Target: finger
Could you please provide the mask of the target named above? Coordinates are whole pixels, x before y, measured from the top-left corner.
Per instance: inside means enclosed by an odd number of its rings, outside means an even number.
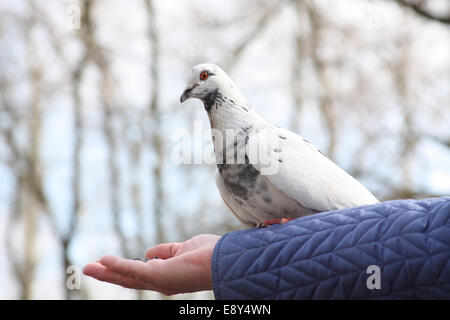
[[[86,265],[83,271],[84,274],[92,277],[98,280],[115,284],[119,285],[126,288],[142,290],[148,290],[157,291],[163,294],[168,295],[179,293],[176,289],[169,288],[152,282],[147,280],[136,279],[132,277],[116,272],[108,268],[100,263],[93,263]]]
[[[136,279],[141,279],[146,278],[146,270],[145,263],[139,260],[135,260],[125,259],[113,256],[107,256],[101,257],[100,263],[111,270]]]
[[[179,292],[190,292],[212,289],[210,268],[211,260],[205,257],[212,256],[211,249],[206,247],[193,252],[188,252],[170,259],[164,260],[151,260],[147,262],[153,271],[155,282],[166,287],[175,289]]]
[[[167,259],[177,255],[180,251],[182,245],[183,244],[178,242],[175,242],[171,243],[161,244],[153,247],[147,250],[146,255],[147,258],[151,259],[155,257],[156,256],[159,258],[163,259]]]
[[[180,265],[175,263],[173,264],[167,264],[167,262],[172,260],[153,259],[146,262],[124,259],[112,256],[105,256],[100,261],[101,264],[115,272],[119,273],[125,276],[134,278],[135,280],[146,284],[147,289],[161,292],[167,294],[178,293],[177,282],[174,282],[172,278],[177,278],[179,273]]]
[[[115,272],[110,269],[99,263],[92,263],[84,266],[83,272],[85,275],[90,276],[98,280],[115,284],[119,285],[126,288],[143,289],[147,289],[148,287],[146,283],[135,279],[135,278],[123,275],[123,274]]]

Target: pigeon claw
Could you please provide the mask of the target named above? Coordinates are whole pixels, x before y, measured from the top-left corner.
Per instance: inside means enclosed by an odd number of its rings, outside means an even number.
[[[291,218],[280,218],[265,220],[264,221],[261,226],[262,227],[267,227],[271,225],[280,224],[282,225],[294,219],[295,218],[289,217]]]
[[[144,258],[136,258],[132,260],[140,261],[145,263],[149,261],[149,260],[156,259],[161,259],[157,256],[153,257],[152,259]]]

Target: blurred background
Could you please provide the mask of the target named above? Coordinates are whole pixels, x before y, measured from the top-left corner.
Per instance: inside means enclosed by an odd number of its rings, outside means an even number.
[[[351,0],[210,1],[205,0],[171,1],[131,0],[60,1],[0,0],[0,299],[153,299],[168,298],[156,293],[130,290],[81,277],[80,289],[70,290],[66,280],[76,270],[106,254],[112,254],[130,258],[143,257],[147,248],[161,242],[184,240],[198,233],[223,233],[243,228],[222,202],[214,181],[215,166],[204,164],[178,165],[171,161],[171,152],[175,144],[171,134],[178,129],[193,131],[196,120],[205,132],[209,125],[202,103],[192,99],[181,105],[179,99],[192,66],[204,62],[217,63],[228,73],[257,111],[276,125],[286,127],[302,135],[365,185],[380,199],[437,197],[450,194],[450,4],[448,0]],[[192,147],[194,151],[211,144],[210,139],[192,135]],[[175,296],[170,298],[214,298],[211,292]]]

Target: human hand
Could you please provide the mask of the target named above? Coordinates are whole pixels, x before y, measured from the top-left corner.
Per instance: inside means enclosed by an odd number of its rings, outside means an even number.
[[[86,265],[83,270],[83,274],[96,278],[97,280],[104,281],[120,285],[127,288],[158,291],[166,295],[170,295],[180,293],[192,292],[212,289],[211,268],[211,263],[212,255],[215,245],[220,238],[218,235],[202,234],[183,242],[177,242],[161,244],[147,250],[146,256],[149,260],[146,262],[135,260],[125,259],[113,256],[105,256],[97,262]],[[153,259],[156,255],[159,259]]]

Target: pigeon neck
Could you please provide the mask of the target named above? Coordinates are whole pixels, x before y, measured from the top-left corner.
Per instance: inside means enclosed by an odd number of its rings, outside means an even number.
[[[208,115],[212,131],[212,137],[216,159],[218,164],[225,163],[233,163],[236,154],[236,150],[245,145],[251,136],[263,128],[269,125],[260,115],[249,106],[245,98],[239,91],[232,87],[227,87],[228,91],[220,91],[217,89],[207,95],[203,100],[204,105]]]
[[[214,100],[208,101],[204,101],[204,105],[209,117],[210,123],[212,129],[217,129],[225,133],[226,130],[239,130],[243,128],[251,126],[257,129],[259,129],[268,125],[269,124],[246,103],[248,102],[232,97],[223,95],[217,92]]]
[[[230,81],[217,87],[206,95],[202,100],[206,111],[207,111],[210,122],[212,128],[223,130],[230,129],[238,129],[244,126],[263,120],[249,105],[246,99],[231,80]]]

